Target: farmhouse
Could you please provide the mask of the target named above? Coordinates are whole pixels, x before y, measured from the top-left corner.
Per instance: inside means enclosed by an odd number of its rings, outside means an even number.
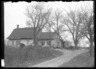
[[[30,45],[34,46],[33,40],[34,36],[32,35],[34,35],[34,31],[33,28],[19,28],[19,25],[16,26],[18,27],[14,29],[7,39],[9,40],[8,45],[15,46],[17,46],[21,43],[25,44],[26,46]],[[48,33],[50,32],[40,32],[39,36],[38,37],[38,45],[49,46],[49,40],[52,46],[61,46],[61,42],[58,40],[58,36],[53,32]]]

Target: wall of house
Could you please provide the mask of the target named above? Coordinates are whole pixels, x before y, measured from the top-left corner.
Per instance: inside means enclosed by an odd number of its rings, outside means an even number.
[[[14,40],[8,40],[8,41],[7,45],[10,46],[16,46],[16,41]]]
[[[12,41],[10,39],[7,44],[9,46],[13,45],[12,44]]]
[[[27,45],[27,40],[20,40],[20,43],[22,43],[26,45]]]
[[[8,45],[14,46],[18,46],[20,42],[21,43],[22,43],[26,45],[26,46],[30,45],[34,46],[33,41],[34,40],[9,40]],[[59,47],[57,46],[61,47],[62,46],[60,40],[56,39],[52,40],[51,41],[51,46],[55,47]],[[37,42],[39,43],[37,44],[42,45],[42,42],[44,42],[43,46],[50,46],[48,44],[48,40],[41,40]],[[66,46],[68,45],[66,44],[65,42]]]
[[[28,45],[33,45],[34,46],[33,40],[28,40],[27,46]]]
[[[46,47],[50,46],[48,45],[48,41],[44,41],[44,45],[42,46]]]
[[[61,42],[59,40],[53,39],[55,40],[51,40],[51,46],[53,47],[57,47],[57,46],[61,47]],[[47,40],[42,40],[38,41],[38,44],[43,46],[46,47],[50,46],[49,45],[48,42],[50,41]],[[44,44],[42,45],[42,41]]]
[[[26,46],[29,45],[34,45],[33,40],[31,39],[25,39],[27,40],[23,39],[25,40],[21,39],[23,40],[10,40],[9,45],[13,45],[16,46],[20,44],[18,43],[22,43],[26,45]],[[51,41],[51,45],[54,46],[61,46],[61,44],[59,40],[58,41],[58,36],[56,35],[54,35],[54,40]],[[43,40],[44,44],[44,46],[50,46],[48,44],[48,40]],[[42,45],[42,41],[39,41],[38,44],[41,45]]]
[[[17,47],[20,43],[20,40],[15,40],[16,41],[16,45]]]
[[[52,48],[53,47],[57,46],[57,44],[55,40],[52,40],[51,43]]]
[[[33,45],[33,40],[9,40],[7,44],[10,46],[17,46],[21,43],[25,44],[26,46],[29,45]]]
[[[20,43],[22,43],[26,45],[26,46],[29,45],[33,45],[33,40],[20,40]]]
[[[14,46],[16,46],[16,40],[14,40],[13,43]]]
[[[55,39],[51,41],[51,45],[54,47],[61,47],[62,46],[60,40]]]
[[[41,45],[45,47],[50,45],[48,45],[48,40],[39,40],[38,43],[38,45],[42,46]]]

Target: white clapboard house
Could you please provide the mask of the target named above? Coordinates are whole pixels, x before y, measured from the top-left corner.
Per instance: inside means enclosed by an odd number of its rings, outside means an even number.
[[[27,28],[19,28],[19,25],[16,26],[18,27],[14,29],[7,39],[8,39],[8,41],[7,45],[12,46],[17,46],[21,43],[25,44],[25,46],[32,45],[34,45],[33,41],[34,35],[33,37],[34,33],[33,28],[25,27]],[[61,42],[58,40],[58,36],[53,32],[48,33],[50,32],[40,32],[40,33],[38,37],[38,45],[49,46],[49,41],[51,41],[51,46],[61,46]]]

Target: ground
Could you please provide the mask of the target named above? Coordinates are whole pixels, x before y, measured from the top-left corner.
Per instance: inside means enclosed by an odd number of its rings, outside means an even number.
[[[35,47],[30,46],[25,48],[24,49],[11,47],[5,47],[5,66],[7,67],[11,67],[9,66],[14,67],[23,67],[21,66],[26,67],[92,67],[94,64],[94,55],[91,59],[89,55],[89,50],[87,49],[72,49],[74,50],[66,49],[54,49],[47,47],[43,47],[43,48],[39,46]]]
[[[81,54],[73,58],[73,59],[66,63],[64,63],[59,67],[93,67],[94,65],[95,60],[94,62],[95,56],[95,51],[94,46],[92,52],[93,56],[90,56],[90,55],[89,51],[90,53],[89,48],[85,48],[83,49],[88,49],[88,52]]]
[[[52,60],[49,60],[36,65],[33,65],[33,66],[32,65],[28,67],[58,67],[64,63],[65,63],[71,60],[72,58],[76,57],[77,55],[79,55],[88,51],[88,50],[84,49],[84,50],[82,49],[82,50],[66,50],[66,49],[62,49],[62,50],[59,49],[59,51],[62,51],[63,52],[63,55],[60,56],[53,59]],[[57,49],[58,50],[58,49]]]
[[[63,63],[60,67],[93,67],[94,65],[94,57],[90,57],[89,52],[88,52],[81,54],[74,58],[68,62],[67,63]]]
[[[53,50],[49,48],[45,47],[43,47],[43,48],[39,46],[35,47],[30,46],[22,49],[22,48],[17,47],[13,47],[5,46],[4,52],[5,51],[4,53],[6,54],[4,54],[5,58],[4,57],[5,61],[5,66],[8,67],[26,67],[31,64],[32,65],[34,65],[42,62],[46,60],[46,61],[56,57],[62,55],[62,52]]]

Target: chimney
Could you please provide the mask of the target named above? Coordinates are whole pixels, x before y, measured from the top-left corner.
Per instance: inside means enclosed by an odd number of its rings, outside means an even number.
[[[17,28],[19,28],[19,25],[17,25]]]

